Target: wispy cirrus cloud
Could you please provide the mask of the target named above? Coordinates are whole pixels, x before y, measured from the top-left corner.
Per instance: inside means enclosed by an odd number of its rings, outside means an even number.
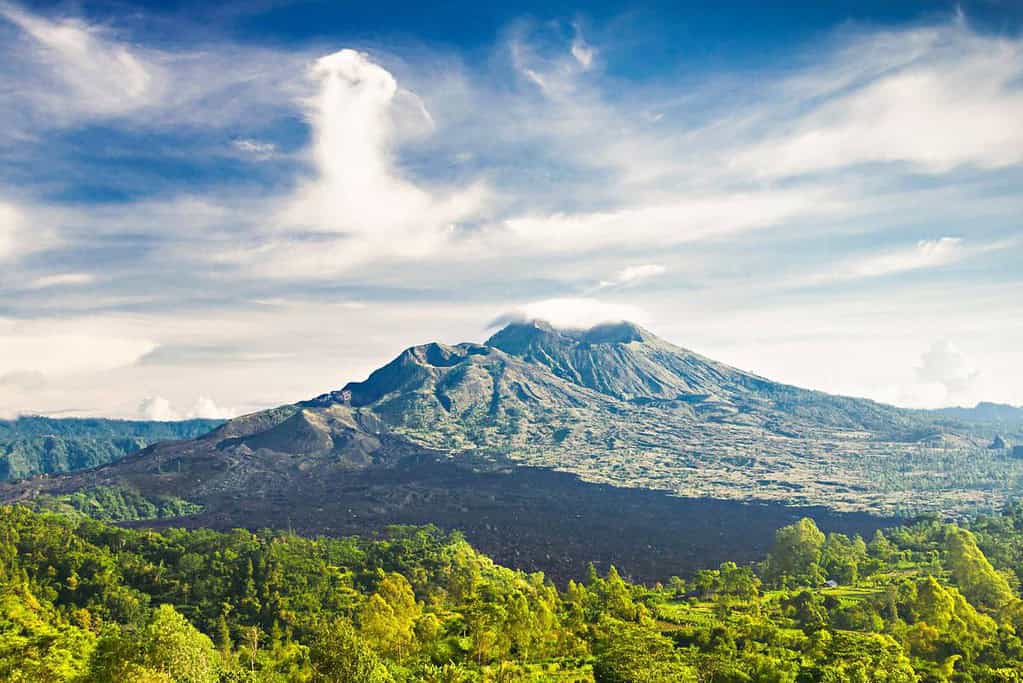
[[[837,270],[839,277],[853,278],[874,277],[895,274],[916,270],[943,266],[965,258],[970,252],[964,245],[962,239],[957,237],[942,237],[934,240],[921,240],[912,248],[898,250],[851,262]]]
[[[90,273],[82,273],[71,272],[67,273],[59,273],[41,276],[34,279],[27,285],[31,289],[45,289],[55,287],[66,287],[87,285],[95,282],[96,276]]]
[[[248,154],[261,159],[266,159],[272,157],[277,151],[277,147],[274,143],[250,138],[239,138],[232,142],[233,148],[245,154]]]
[[[84,115],[102,115],[119,114],[158,102],[165,94],[165,78],[162,69],[99,27],[70,18],[49,20],[5,2],[0,4],[0,16],[20,29],[20,45],[8,52],[23,73],[14,75],[5,70],[4,75],[18,79],[28,88],[23,94],[40,113],[64,119],[77,113]]]
[[[941,268],[988,253],[1012,248],[1019,245],[1019,239],[1008,239],[985,243],[970,243],[959,237],[944,236],[936,239],[922,240],[911,246],[900,246],[879,251],[866,256],[852,257],[831,265],[826,269],[793,280],[787,285],[807,286],[897,275],[922,270]]]
[[[807,106],[765,134],[754,145],[736,152],[731,162],[760,176],[775,177],[826,171],[859,164],[903,162],[924,173],[943,173],[962,165],[992,168],[1014,165],[1023,160],[1023,130],[1017,123],[1023,115],[1023,45],[1018,39],[977,35],[960,19],[948,25],[856,37],[810,80],[805,74],[791,80],[781,91],[800,97]]]
[[[599,289],[611,287],[618,287],[631,285],[663,275],[667,272],[667,268],[660,264],[640,264],[625,267],[616,273],[612,279],[608,280],[602,280],[598,285]]]
[[[742,191],[674,197],[669,200],[594,212],[579,212],[518,216],[507,219],[493,231],[492,239],[497,243],[530,251],[593,251],[616,247],[647,248],[670,247],[698,241],[719,239],[747,231],[774,226],[788,220],[827,215],[840,209],[845,201],[838,192],[829,188],[799,188],[747,192]]]
[[[17,247],[17,239],[22,223],[22,218],[18,209],[11,204],[0,202],[0,261],[8,257],[14,253]]]
[[[131,39],[134,31],[73,16],[47,17],[10,2],[0,2],[0,56],[8,65],[0,71],[0,90],[13,93],[0,115],[4,128],[2,134],[15,143],[36,141],[43,131],[100,121],[115,121],[153,131],[172,126],[193,126],[193,135],[198,128],[237,126],[247,121],[246,128],[258,126],[292,108],[292,99],[302,95],[305,86],[295,75],[309,59],[309,54],[252,47],[192,45],[177,50],[152,47]]]

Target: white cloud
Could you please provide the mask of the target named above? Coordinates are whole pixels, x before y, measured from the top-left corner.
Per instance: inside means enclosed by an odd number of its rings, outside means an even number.
[[[515,308],[498,319],[514,319],[518,318],[544,320],[559,328],[587,328],[602,323],[628,321],[644,325],[649,317],[642,309],[633,305],[607,302],[592,298],[579,297],[577,298],[557,298],[531,302]]]
[[[954,237],[942,237],[935,240],[921,240],[913,248],[895,251],[850,264],[844,274],[852,278],[873,277],[947,265],[963,258],[965,253],[962,239]]]
[[[577,31],[577,36],[573,39],[570,50],[572,55],[583,69],[590,69],[596,56],[596,49],[587,43]]]
[[[941,340],[933,344],[921,357],[921,363],[917,368],[917,375],[920,381],[927,383],[934,383],[942,385],[950,397],[966,392],[978,378],[980,374],[971,359],[949,340]]]
[[[550,101],[563,107],[572,108],[581,105],[589,96],[579,81],[581,75],[595,68],[598,51],[584,39],[578,26],[573,27],[575,35],[567,47],[560,35],[552,42],[542,31],[526,30],[527,24],[521,24],[506,44],[511,60],[511,67],[528,83],[538,88],[540,93]]]
[[[472,216],[482,208],[487,193],[480,184],[448,192],[426,188],[404,178],[394,165],[393,106],[398,86],[392,74],[362,53],[346,49],[317,60],[310,71],[320,90],[308,103],[313,135],[311,155],[318,176],[300,188],[278,216],[278,236],[258,250],[241,255],[266,260],[269,273],[291,277],[321,277],[342,271],[353,264],[374,260],[421,258],[435,251],[451,237],[461,221]],[[293,233],[320,233],[323,237],[312,240],[290,238]]]
[[[154,342],[141,338],[123,337],[104,331],[101,323],[88,321],[36,322],[21,322],[0,320],[0,374],[34,372],[50,376],[102,372],[132,364],[157,346]]]
[[[200,396],[188,414],[189,418],[216,419],[224,419],[232,416],[232,411],[225,410],[216,404],[213,399],[205,396]]]
[[[983,254],[1013,247],[1019,243],[1018,238],[978,244],[968,244],[962,238],[945,236],[937,239],[919,241],[911,247],[898,247],[879,252],[866,257],[858,257],[842,261],[818,272],[786,282],[787,285],[806,286],[895,275],[920,270],[940,268]]]
[[[727,193],[676,197],[671,201],[590,213],[560,213],[509,218],[490,236],[498,244],[548,252],[597,250],[611,247],[654,248],[719,238],[741,232],[775,225],[786,220],[828,215],[843,206],[843,200],[835,193],[811,188],[773,191]]]
[[[119,114],[158,101],[163,95],[163,83],[159,68],[138,55],[128,46],[96,27],[70,19],[51,21],[5,3],[0,5],[0,15],[22,30],[22,34],[33,41],[34,49],[27,55],[31,67],[39,68],[41,77],[51,84],[52,91],[37,87],[33,93],[38,101],[52,116],[67,116],[64,107],[95,115]]]
[[[961,238],[949,237],[943,237],[933,240],[922,240],[912,247],[897,248],[869,256],[850,259],[803,278],[797,278],[796,283],[800,285],[811,285],[885,276],[923,269],[941,267],[958,261],[969,255]]]
[[[180,414],[174,409],[169,400],[161,396],[151,396],[144,399],[140,404],[138,410],[138,414],[142,419],[156,421],[174,421],[182,419]]]
[[[276,145],[271,142],[247,138],[241,138],[233,141],[232,145],[236,150],[263,160],[271,157],[276,153],[277,149]]]
[[[603,288],[633,284],[648,279],[662,275],[667,271],[665,266],[658,264],[639,264],[625,267],[621,270],[610,280],[601,281],[598,287]]]
[[[38,277],[32,280],[28,285],[30,289],[43,289],[53,287],[70,287],[86,285],[95,282],[96,278],[92,273],[69,272],[43,276]]]
[[[132,38],[148,29],[148,18],[141,13],[120,14],[116,23],[95,24],[84,18],[39,14],[12,3],[0,1],[0,90],[5,94],[4,107],[0,109],[0,142],[39,142],[41,132],[97,120],[142,129],[167,131],[179,126],[190,126],[187,137],[191,145],[206,145],[196,133],[222,126],[245,139],[282,115],[294,115],[294,99],[308,92],[308,88],[299,76],[310,55],[300,50],[288,51],[222,42],[197,46],[182,44],[173,48],[154,48]],[[203,153],[215,154],[221,150],[210,149]]]
[[[192,408],[186,411],[180,411],[165,397],[157,395],[144,398],[138,408],[138,415],[141,419],[156,421],[175,421],[189,419],[227,419],[233,416],[232,412],[220,408],[211,398],[204,396],[199,396]]]
[[[47,386],[47,378],[41,373],[32,371],[22,372],[10,372],[0,376],[0,387],[14,387],[20,390],[27,391],[35,391]]]
[[[22,223],[22,217],[20,212],[12,205],[0,201],[0,261],[10,256],[15,252],[18,245],[17,239]]]
[[[0,191],[0,263],[16,263],[24,257],[41,252],[61,245],[62,241],[58,228],[61,216],[66,215],[63,211],[43,205],[5,200]],[[13,271],[0,269],[0,287],[4,286],[5,280],[14,283],[10,276]]]
[[[623,269],[617,276],[617,281],[623,283],[629,283],[657,276],[665,273],[666,269],[663,265],[655,264],[641,264],[643,265],[630,266]]]
[[[945,26],[860,37],[838,54],[836,62],[821,68],[811,90],[806,90],[809,81],[802,75],[789,83],[789,93],[803,95],[810,110],[783,124],[787,132],[771,131],[760,143],[735,151],[733,164],[765,176],[782,176],[821,171],[870,162],[906,162],[927,173],[943,173],[963,164],[993,169],[1023,162],[1023,92],[1023,44],[1019,40],[977,35],[961,22]]]

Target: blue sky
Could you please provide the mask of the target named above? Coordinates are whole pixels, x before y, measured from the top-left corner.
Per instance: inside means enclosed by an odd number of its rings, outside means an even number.
[[[29,412],[163,418],[236,414],[307,397],[360,378],[411,343],[485,339],[491,322],[512,311],[572,326],[629,317],[679,345],[779,380],[913,407],[993,400],[1023,405],[1023,191],[1023,5],[1010,1],[934,2],[543,4],[271,2],[237,3],[0,3],[0,416]]]

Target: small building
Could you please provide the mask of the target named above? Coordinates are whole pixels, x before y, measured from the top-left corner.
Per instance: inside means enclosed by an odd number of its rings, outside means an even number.
[[[1015,445],[1012,449],[1011,453],[1013,457],[1018,458],[1023,458],[1023,445]]]
[[[834,588],[838,587],[838,582],[834,580],[828,580],[823,584],[824,588]]]
[[[995,436],[988,448],[994,450],[1003,450],[1007,448],[1007,444],[1000,434]]]

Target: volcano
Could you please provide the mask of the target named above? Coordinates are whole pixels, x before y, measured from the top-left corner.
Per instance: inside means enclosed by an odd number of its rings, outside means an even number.
[[[585,329],[560,329],[542,321],[518,321],[505,326],[483,343],[429,344],[410,347],[365,379],[302,402],[239,417],[198,438],[156,444],[109,465],[87,471],[2,485],[3,502],[55,499],[102,488],[124,490],[152,499],[174,495],[203,510],[192,516],[149,523],[226,527],[288,526],[312,533],[369,532],[383,524],[432,522],[479,532],[472,539],[501,560],[517,565],[511,546],[533,534],[530,556],[535,565],[556,571],[558,548],[580,546],[563,561],[573,568],[595,551],[593,530],[620,514],[618,532],[646,545],[630,552],[657,556],[653,539],[680,524],[699,524],[671,507],[703,500],[736,507],[742,535],[760,527],[758,520],[786,521],[798,507],[867,519],[926,510],[952,511],[990,503],[991,488],[921,491],[907,464],[954,451],[990,458],[984,437],[945,417],[781,384],[674,345],[635,324],[620,321]],[[667,563],[658,561],[638,574],[655,576]],[[586,530],[563,528],[567,520],[585,519]],[[633,512],[603,510],[610,501]],[[735,555],[737,544],[718,543]]]

